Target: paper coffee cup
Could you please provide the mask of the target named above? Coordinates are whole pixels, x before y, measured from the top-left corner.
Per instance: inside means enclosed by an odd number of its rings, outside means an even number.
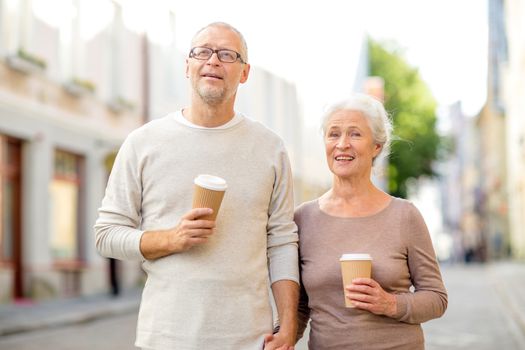
[[[216,176],[203,174],[198,176],[194,179],[194,191],[192,208],[210,208],[214,210],[212,214],[201,217],[202,219],[211,220],[215,220],[219,211],[221,203],[227,187],[226,180]]]
[[[368,254],[343,254],[340,259],[342,276],[343,284],[343,293],[344,291],[344,286],[351,284],[353,279],[360,277],[371,278],[372,257]],[[345,306],[349,308],[353,308],[354,307],[352,303],[349,299],[345,297]]]

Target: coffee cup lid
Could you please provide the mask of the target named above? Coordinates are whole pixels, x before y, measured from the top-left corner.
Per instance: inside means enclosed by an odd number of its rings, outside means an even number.
[[[217,176],[210,175],[204,174],[202,174],[197,176],[194,180],[195,184],[208,189],[218,191],[225,191],[227,187],[227,184],[225,180]]]
[[[353,253],[351,254],[343,254],[340,259],[340,261],[353,260],[372,260],[372,258],[369,254],[359,253]]]

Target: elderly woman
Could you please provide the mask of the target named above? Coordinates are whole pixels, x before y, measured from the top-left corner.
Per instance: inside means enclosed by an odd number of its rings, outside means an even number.
[[[377,157],[388,149],[392,126],[383,105],[371,96],[358,94],[329,108],[323,119],[324,142],[328,166],[333,175],[333,187],[318,199],[304,203],[296,209],[295,220],[299,228],[302,289],[299,311],[299,337],[301,337],[308,319],[310,319],[309,349],[424,349],[424,338],[420,323],[442,316],[447,306],[447,296],[426,224],[417,208],[409,201],[393,197],[376,187],[371,180],[372,166]],[[339,259],[343,253],[369,253],[373,258],[371,278],[357,278],[343,288]],[[345,297],[352,301],[354,308],[345,308]]]

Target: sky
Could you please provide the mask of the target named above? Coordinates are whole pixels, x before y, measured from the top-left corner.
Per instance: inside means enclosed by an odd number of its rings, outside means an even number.
[[[487,0],[370,0],[366,1],[348,0],[325,0],[321,1],[279,0],[251,1],[228,0],[218,1],[207,0],[193,1],[169,0],[175,13],[176,31],[175,39],[177,48],[184,52],[189,50],[190,40],[195,32],[208,23],[215,21],[224,21],[230,23],[242,32],[248,42],[249,60],[252,65],[261,67],[296,84],[301,101],[306,125],[316,124],[325,104],[343,97],[352,91],[362,40],[367,34],[376,40],[394,41],[402,49],[407,62],[417,68],[441,107],[460,100],[467,115],[476,115],[484,103],[486,87],[487,17]]]
[[[411,66],[418,68],[423,79],[428,85],[441,108],[459,100],[461,100],[465,114],[472,116],[479,112],[484,102],[486,90],[487,22],[487,0],[312,0],[221,0],[115,0],[127,4],[123,19],[127,27],[139,31],[147,23],[149,39],[168,45],[174,40],[177,48],[184,53],[189,52],[191,39],[195,32],[210,22],[223,21],[230,23],[243,33],[248,43],[250,63],[280,76],[296,85],[306,126],[317,125],[325,105],[346,96],[354,90],[355,75],[364,38],[371,36],[374,40],[395,42]],[[80,3],[90,19],[82,22],[80,33],[85,38],[92,37],[109,23],[112,15],[110,2],[102,0],[85,0]],[[47,0],[32,0],[35,13],[44,21],[58,25],[66,23],[75,15],[70,0],[53,0],[61,6],[50,7]],[[165,7],[171,8],[175,18],[175,38],[163,17],[170,16]],[[17,0],[11,0],[6,3],[16,7]]]

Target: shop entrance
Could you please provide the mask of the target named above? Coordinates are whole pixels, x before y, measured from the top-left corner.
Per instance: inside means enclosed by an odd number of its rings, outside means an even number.
[[[22,205],[21,174],[22,142],[17,139],[2,135],[0,135],[0,269],[6,271],[12,275],[12,295],[14,299],[23,298],[23,286],[22,245],[22,234],[21,219],[22,215],[21,211]]]

